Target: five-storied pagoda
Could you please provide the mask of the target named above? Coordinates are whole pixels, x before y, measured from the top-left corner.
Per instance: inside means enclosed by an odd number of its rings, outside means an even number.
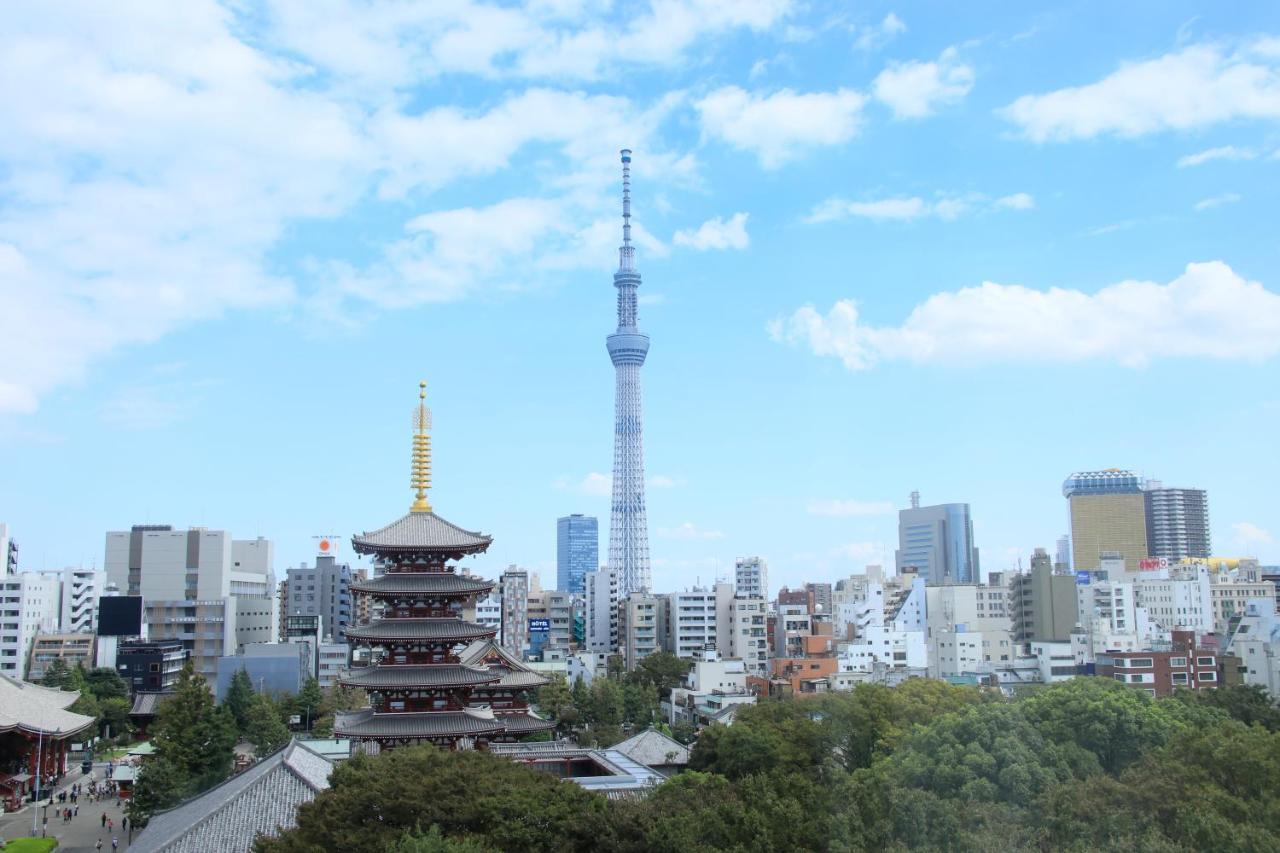
[[[355,552],[373,556],[375,577],[351,584],[353,593],[369,595],[382,605],[382,618],[346,630],[348,641],[373,647],[372,665],[346,671],[339,682],[369,692],[371,708],[335,715],[334,735],[352,739],[358,748],[371,753],[397,746],[429,743],[448,748],[484,748],[489,742],[516,740],[531,733],[552,729],[554,724],[529,713],[527,692],[547,682],[491,641],[496,630],[463,620],[463,612],[495,584],[457,571],[456,563],[466,556],[485,552],[493,540],[489,536],[461,528],[435,515],[425,495],[430,486],[430,412],[425,403],[426,382],[422,382],[415,419],[412,484],[417,496],[408,514],[385,527],[352,537]]]

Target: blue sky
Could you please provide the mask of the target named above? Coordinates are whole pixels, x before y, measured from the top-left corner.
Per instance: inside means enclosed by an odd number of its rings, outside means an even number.
[[[435,508],[448,519],[496,536],[478,571],[519,563],[553,578],[556,516],[579,511],[607,519],[614,377],[603,339],[613,329],[620,147],[633,147],[642,327],[653,339],[644,375],[650,535],[657,589],[710,582],[747,553],[767,556],[774,586],[833,579],[893,557],[897,509],[918,488],[925,502],[970,501],[984,570],[1008,568],[1066,531],[1061,481],[1073,470],[1116,466],[1210,492],[1215,551],[1280,561],[1276,420],[1280,417],[1280,11],[1272,4],[968,4],[962,16],[928,4],[831,4],[760,0],[636,4],[559,0],[506,5],[333,3],[33,4],[10,10],[0,46],[0,449],[0,507],[31,569],[101,561],[104,531],[144,522],[210,526],[275,539],[278,570],[312,556],[312,536],[375,529],[408,509],[409,433],[417,380],[426,377],[435,418]]]

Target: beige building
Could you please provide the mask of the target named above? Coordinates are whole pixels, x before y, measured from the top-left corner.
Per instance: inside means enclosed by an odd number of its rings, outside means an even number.
[[[69,668],[74,669],[77,664],[83,664],[86,669],[92,669],[95,640],[95,635],[83,633],[72,633],[68,634],[37,634],[33,641],[27,676],[28,681],[38,681],[43,677],[55,659],[62,659]]]
[[[1043,641],[1067,641],[1079,618],[1075,576],[1054,574],[1052,563],[1045,549],[1037,548],[1032,558],[1031,573],[1013,575],[1010,584],[1009,607],[1012,619],[1014,638],[1016,642]]]
[[[1139,561],[1148,556],[1148,547],[1144,496],[1140,493],[1127,494],[1074,495],[1070,499],[1071,528],[1073,567],[1078,570],[1098,569],[1104,552],[1117,552],[1124,561],[1126,571],[1139,571]]]
[[[666,600],[660,597],[640,592],[633,592],[619,602],[619,636],[625,667],[630,670],[643,658],[661,649],[666,632]]]

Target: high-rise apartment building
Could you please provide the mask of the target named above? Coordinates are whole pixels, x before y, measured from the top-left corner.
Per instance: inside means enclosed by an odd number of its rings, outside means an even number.
[[[769,601],[768,580],[768,567],[764,558],[757,556],[739,558],[735,564],[735,591],[738,596],[764,599]]]
[[[1055,574],[1051,559],[1045,549],[1037,548],[1032,556],[1030,573],[1012,575],[1008,602],[1015,642],[1041,641],[1067,641],[1077,622],[1078,606],[1075,576],[1068,574]]]
[[[748,674],[762,676],[768,674],[769,664],[768,612],[768,603],[764,598],[738,595],[730,603],[731,613],[727,627],[727,655],[742,660]]]
[[[607,348],[616,373],[615,396],[614,458],[608,564],[619,573],[621,594],[650,590],[650,567],[643,452],[643,422],[641,388],[641,369],[647,357],[649,338],[638,329],[637,292],[642,280],[635,264],[635,249],[631,242],[630,207],[630,149],[621,153],[623,172],[623,243],[619,250],[619,269],[614,275],[614,285],[617,290],[617,331],[606,338]]]
[[[596,518],[579,514],[573,514],[557,519],[557,590],[580,595],[585,593],[585,575],[598,569],[598,523]]]
[[[619,649],[619,577],[615,569],[601,568],[585,575],[585,617],[586,647],[589,652],[609,654]]]
[[[4,569],[4,574],[10,575],[17,573],[18,557],[18,545],[10,536],[8,525],[0,522],[0,562]]]
[[[899,573],[908,568],[915,568],[919,576],[929,585],[952,583],[969,584],[979,581],[979,552],[974,543],[969,504],[953,503],[922,507],[914,505],[917,499],[913,494],[913,506],[899,511],[899,545],[896,555],[896,565]]]
[[[1133,472],[1119,469],[1073,473],[1063,484],[1063,494],[1069,501],[1073,569],[1091,570],[1100,566],[1103,552],[1118,552],[1127,572],[1139,571],[1140,560],[1149,556],[1145,501],[1140,478]]]
[[[501,575],[500,582],[502,613],[502,631],[500,637],[500,644],[516,657],[522,658],[528,642],[528,611],[530,588],[530,579],[527,571],[512,565]]]
[[[353,575],[349,565],[339,563],[332,554],[317,555],[314,568],[306,565],[287,569],[287,596],[284,613],[288,616],[304,615],[321,617],[323,636],[337,643],[345,643],[345,630],[352,623],[354,610],[351,586]]]
[[[716,648],[724,655],[729,654],[729,636],[735,585],[719,582],[711,588],[697,588],[660,596],[666,603],[666,637],[663,648],[681,658],[692,659],[708,647]]]
[[[233,540],[228,532],[195,528],[180,531],[166,525],[142,525],[125,532],[107,532],[105,568],[108,584],[115,584],[124,594],[143,596],[145,607],[144,616],[150,641],[180,640],[200,673],[212,682],[216,679],[218,660],[247,644],[270,642],[278,635],[279,610],[275,598],[276,586],[272,570],[273,546],[267,539]]]
[[[1164,488],[1159,483],[1149,482],[1144,494],[1148,547],[1147,556],[1167,558],[1172,561],[1188,558],[1206,558],[1211,556],[1208,502],[1206,491],[1198,489]]]
[[[24,572],[5,576],[0,593],[0,674],[19,679],[23,677],[36,634],[56,633],[60,618],[60,600],[61,584],[58,578],[32,572]]]
[[[634,592],[619,601],[619,634],[625,666],[629,669],[633,668],[640,660],[661,649],[666,632],[666,610],[664,598],[641,592]]]

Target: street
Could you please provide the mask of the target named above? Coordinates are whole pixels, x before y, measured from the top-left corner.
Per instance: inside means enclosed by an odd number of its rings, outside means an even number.
[[[80,814],[65,823],[58,814],[59,809],[72,805],[56,803],[56,794],[78,783],[85,785],[95,780],[100,781],[105,778],[106,763],[95,763],[92,775],[81,775],[78,766],[65,776],[62,784],[54,789],[55,805],[46,809],[49,796],[43,795],[41,804],[35,807],[38,814],[36,835],[40,836],[40,819],[48,812],[47,835],[59,840],[59,853],[94,853],[96,842],[101,838],[103,851],[110,851],[113,837],[119,840],[118,850],[128,850],[128,833],[121,829],[124,816],[123,803],[118,807],[114,798],[91,803],[83,793],[79,799]],[[28,804],[20,810],[0,816],[0,837],[6,841],[32,835],[32,805]],[[114,823],[114,832],[102,826],[103,813]]]

